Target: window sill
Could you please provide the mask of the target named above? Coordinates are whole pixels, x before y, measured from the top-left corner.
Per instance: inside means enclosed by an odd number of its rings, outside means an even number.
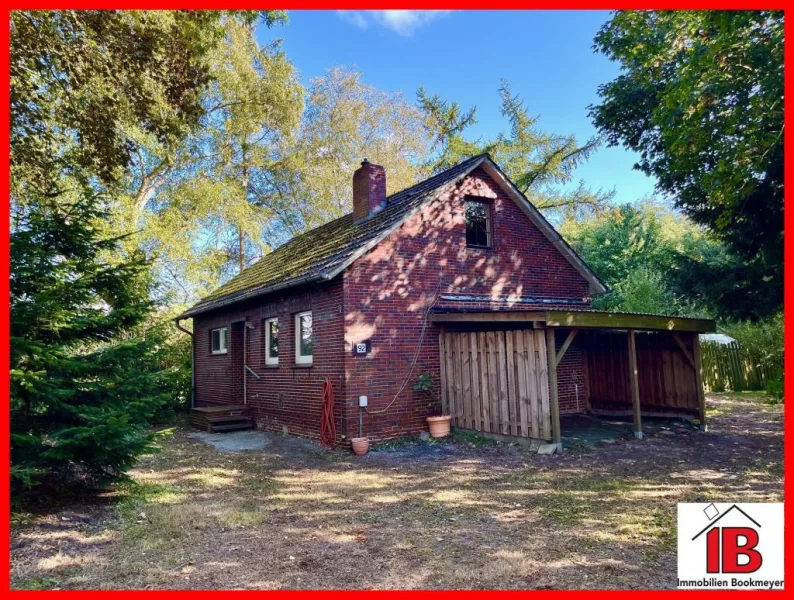
[[[467,245],[467,249],[480,250],[492,250],[494,246]]]
[[[221,352],[212,352],[211,351],[210,356],[225,356],[229,353],[225,351]]]
[[[277,369],[279,368],[279,364],[267,364],[263,366],[266,369]]]

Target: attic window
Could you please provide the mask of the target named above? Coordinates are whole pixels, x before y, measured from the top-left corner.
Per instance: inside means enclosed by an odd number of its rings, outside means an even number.
[[[481,200],[470,199],[465,202],[466,214],[466,239],[467,247],[482,248],[488,248],[492,247],[491,217],[491,206],[489,202]]]

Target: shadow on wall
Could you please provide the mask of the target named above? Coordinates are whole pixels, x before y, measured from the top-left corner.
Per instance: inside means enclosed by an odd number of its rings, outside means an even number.
[[[348,370],[348,397],[369,393],[372,412],[387,405],[397,393],[411,394],[411,385],[421,373],[430,372],[437,391],[439,386],[438,326],[424,322],[430,307],[494,310],[541,308],[521,302],[523,296],[581,298],[588,296],[588,284],[516,205],[484,172],[477,170],[416,214],[352,266],[344,275],[345,309],[345,353],[350,357],[355,343],[370,341],[372,350],[367,358],[348,358],[354,362]],[[468,197],[483,199],[490,204],[491,248],[471,248],[466,245],[465,202]],[[439,412],[421,408],[421,399],[415,397],[412,405],[395,407],[411,413],[424,412],[417,424],[427,415]],[[451,293],[485,299],[467,303],[441,299],[441,295]],[[421,347],[416,350],[425,327]],[[407,376],[409,384],[400,392]]]

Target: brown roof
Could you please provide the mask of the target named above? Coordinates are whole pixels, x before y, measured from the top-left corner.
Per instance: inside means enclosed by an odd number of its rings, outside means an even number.
[[[369,218],[357,223],[351,213],[297,236],[267,255],[190,308],[178,318],[186,318],[254,297],[306,283],[331,280],[362,254],[369,250],[423,205],[437,197],[444,187],[455,183],[483,164],[493,168],[509,183],[531,211],[530,218],[536,220],[541,229],[558,247],[597,291],[606,291],[606,287],[529,202],[512,185],[486,153],[468,159],[415,185],[389,196],[386,208]]]

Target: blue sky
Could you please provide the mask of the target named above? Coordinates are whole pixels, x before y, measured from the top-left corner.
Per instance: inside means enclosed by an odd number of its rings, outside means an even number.
[[[290,11],[290,24],[270,30],[259,30],[262,42],[275,37],[283,38],[284,50],[297,67],[305,83],[334,66],[345,65],[361,71],[366,82],[386,90],[399,91],[412,100],[419,85],[447,100],[456,100],[464,107],[477,106],[478,123],[470,133],[488,138],[507,127],[499,112],[498,88],[501,77],[508,80],[513,91],[521,95],[532,114],[541,115],[540,127],[550,132],[575,135],[582,142],[596,134],[587,112],[587,106],[597,101],[597,86],[617,76],[618,66],[592,50],[592,40],[599,27],[610,17],[604,11]],[[632,168],[636,156],[621,148],[601,148],[574,175],[596,188],[615,189],[617,202],[630,202],[653,192],[654,181]]]

